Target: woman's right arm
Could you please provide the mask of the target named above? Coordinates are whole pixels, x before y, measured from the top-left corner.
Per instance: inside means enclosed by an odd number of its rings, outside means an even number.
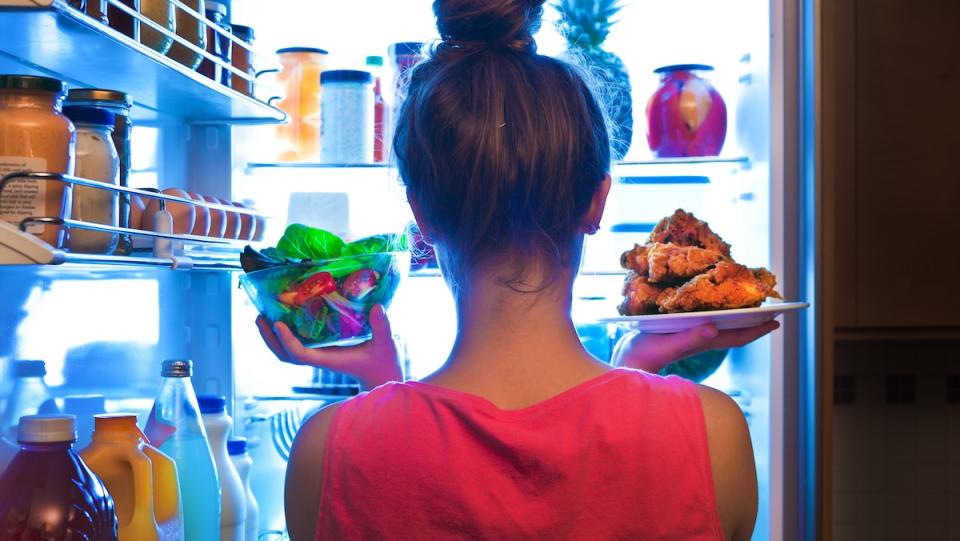
[[[745,418],[738,404],[725,394],[715,389],[700,385],[698,389],[704,413],[716,499],[725,539],[733,541],[748,541],[751,537],[757,516],[758,496],[757,475],[750,435]]]

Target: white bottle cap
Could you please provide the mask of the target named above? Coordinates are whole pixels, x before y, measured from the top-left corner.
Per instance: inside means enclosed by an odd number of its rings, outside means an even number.
[[[77,439],[76,426],[76,419],[74,415],[54,414],[26,415],[19,419],[18,439],[19,443],[68,443],[73,442]]]

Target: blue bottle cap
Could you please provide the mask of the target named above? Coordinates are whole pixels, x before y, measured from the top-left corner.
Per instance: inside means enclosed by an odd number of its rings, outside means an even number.
[[[231,439],[227,441],[227,446],[228,454],[232,456],[245,454],[247,451],[247,438],[237,438],[235,439]]]
[[[197,397],[199,407],[201,414],[212,414],[225,413],[226,398],[222,396],[208,395],[201,395]]]

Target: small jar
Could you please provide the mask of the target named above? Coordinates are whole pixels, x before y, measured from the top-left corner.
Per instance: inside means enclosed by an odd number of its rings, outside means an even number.
[[[331,70],[322,72],[320,79],[322,88],[321,123],[321,160],[326,163],[346,164],[351,163],[369,163],[373,161],[373,129],[374,111],[373,78],[369,72],[354,70]]]
[[[113,113],[94,107],[70,106],[64,108],[64,113],[75,125],[77,134],[76,153],[76,177],[117,185],[119,180],[120,160],[112,139],[113,126],[115,121]],[[119,225],[118,210],[118,193],[85,186],[74,186],[73,191],[71,218],[78,221],[115,227]],[[108,254],[114,252],[118,239],[116,235],[102,232],[73,228],[68,231],[67,248],[73,253]]]
[[[232,41],[227,37],[214,30],[213,26],[207,25],[206,51],[229,65],[231,60]],[[232,72],[208,59],[204,58],[198,68],[198,72],[213,80],[230,87]],[[226,22],[227,5],[217,2],[209,1],[206,4],[206,18],[228,32],[232,30]]]
[[[128,177],[131,165],[131,139],[133,124],[130,114],[133,103],[131,96],[119,91],[104,89],[83,88],[70,90],[67,99],[67,106],[84,106],[100,108],[112,113],[114,117],[114,124],[112,134],[112,139],[120,159],[119,185],[123,187],[129,187]],[[129,196],[124,195],[119,198],[119,226],[138,228],[140,223],[130,224],[130,207]],[[132,242],[129,235],[120,235],[115,254],[128,255],[132,250]]]
[[[250,52],[247,48],[236,46],[232,48],[231,57],[231,63],[237,70],[250,76],[250,80],[237,76],[232,76],[230,86],[235,90],[245,95],[253,97],[254,93],[254,85],[252,80],[255,75],[255,69]],[[232,32],[237,39],[245,43],[248,47],[252,47],[254,39],[254,31],[250,26],[232,25]]]
[[[175,5],[175,27],[177,35],[201,50],[206,50],[206,25],[194,16]],[[201,54],[190,49],[179,42],[175,41],[166,55],[190,69],[196,69],[199,65],[202,58]],[[205,5],[204,0],[181,0],[181,3],[199,14],[205,14]]]
[[[174,4],[169,0],[140,0],[140,12],[144,17],[174,33],[176,29]],[[173,39],[170,35],[166,35],[152,28],[146,24],[142,24],[140,30],[140,42],[161,54],[166,54],[169,50],[173,43]]]
[[[74,174],[75,127],[62,113],[62,102],[65,92],[65,84],[59,80],[43,77],[16,75],[0,75],[0,178],[8,174],[27,171]],[[28,179],[18,179],[9,183],[0,195],[0,220],[17,227],[23,219],[30,217],[69,218],[71,188],[62,182]],[[63,246],[63,227],[33,223],[26,230],[57,249]]]

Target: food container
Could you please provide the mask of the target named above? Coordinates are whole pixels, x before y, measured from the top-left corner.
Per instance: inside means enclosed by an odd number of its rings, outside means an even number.
[[[75,127],[62,113],[62,102],[65,92],[65,84],[59,80],[43,77],[16,75],[0,75],[0,179],[7,174],[26,171],[74,174]],[[23,219],[30,217],[69,218],[71,187],[60,182],[30,179],[15,179],[0,194],[0,219],[18,227]],[[27,226],[27,231],[56,248],[62,247],[64,232],[62,227],[39,224]]]
[[[111,4],[106,0],[89,0],[86,4],[86,13],[92,17],[109,26],[115,30],[135,40],[140,40],[140,28],[139,21],[131,15],[125,12],[120,8]],[[118,0],[124,5],[134,12],[140,12],[140,0]]]
[[[140,0],[140,12],[145,18],[174,33],[176,29],[174,4],[169,0]],[[158,31],[143,23],[140,29],[140,42],[161,54],[166,54],[169,50],[173,43],[173,38]]]
[[[371,163],[373,159],[374,116],[375,109],[372,76],[369,72],[354,70],[334,70],[321,73],[322,98],[321,113],[321,161],[325,163]]]
[[[207,25],[206,51],[210,54],[218,58],[228,65],[231,63],[232,41],[227,37],[214,30],[213,26]],[[226,86],[230,86],[232,78],[230,71],[204,57],[197,71],[205,76]],[[219,2],[207,1],[206,6],[206,17],[222,29],[230,33],[231,27],[226,23],[227,9],[226,5]]]
[[[366,341],[372,337],[369,321],[369,311],[376,303],[388,307],[402,279],[409,269],[409,252],[388,252],[348,256],[296,265],[289,265],[256,271],[242,275],[239,281],[262,316],[274,322],[285,322],[304,345],[311,347],[352,345]]]
[[[278,50],[277,54],[282,68],[277,73],[278,82],[283,88],[284,96],[276,105],[287,114],[288,122],[277,127],[279,139],[283,147],[278,157],[280,161],[291,162],[300,161],[315,162],[320,160],[321,118],[321,75],[325,68],[327,50],[305,47],[291,47]]]
[[[387,108],[382,93],[381,73],[383,65],[383,57],[379,56],[368,56],[366,59],[366,65],[371,72],[374,78],[374,109],[373,132],[373,161],[379,163],[386,162],[385,145],[385,133],[384,131],[388,121],[386,117]]]
[[[118,154],[111,137],[115,120],[111,112],[94,107],[70,106],[64,108],[64,114],[74,123],[77,132],[75,176],[114,185],[118,183],[120,165]],[[118,223],[118,194],[112,191],[83,186],[74,186],[73,190],[71,218],[82,222],[116,227]],[[72,227],[68,232],[67,248],[72,252],[96,254],[110,254],[116,247],[118,235]]]
[[[714,70],[711,66],[696,64],[664,66],[653,71],[661,76],[660,85],[648,102],[646,110],[647,118],[647,136],[649,147],[656,157],[685,157],[718,156],[723,147],[727,126],[726,106],[721,96],[701,73]]]
[[[206,26],[198,18],[175,5],[175,26],[177,35],[201,50],[205,50],[207,33]],[[166,55],[190,69],[196,69],[200,63],[202,57],[200,53],[188,48],[179,42],[175,41]],[[205,7],[204,0],[182,0],[180,2],[199,14],[205,13]]]
[[[114,124],[111,135],[120,160],[119,185],[127,188],[131,161],[131,137],[133,124],[130,117],[130,113],[133,103],[131,96],[123,92],[105,89],[80,88],[70,90],[67,97],[66,106],[85,106],[103,109],[113,114]],[[140,219],[131,220],[131,208],[130,197],[122,194],[119,198],[119,225],[123,227],[140,228]],[[129,255],[132,251],[132,242],[129,235],[124,234],[119,236],[115,253],[121,255]]]
[[[255,68],[251,58],[250,50],[246,48],[233,45],[231,53],[231,63],[237,70],[250,76],[250,80],[231,74],[230,85],[233,89],[245,95],[253,97],[254,93],[254,87],[253,78],[255,75]],[[252,47],[254,36],[254,32],[252,28],[248,26],[238,25],[233,25],[232,30],[235,37],[239,40],[245,43],[248,47]]]

